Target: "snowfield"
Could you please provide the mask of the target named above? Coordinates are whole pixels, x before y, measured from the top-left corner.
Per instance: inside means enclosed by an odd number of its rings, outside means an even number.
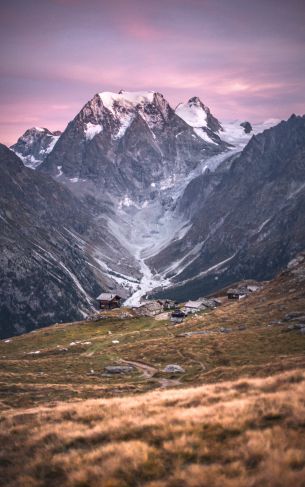
[[[181,259],[171,263],[161,276],[149,268],[146,262],[148,258],[157,254],[171,242],[182,238],[190,229],[189,222],[180,218],[175,211],[176,203],[191,180],[208,170],[215,171],[218,166],[231,156],[240,152],[252,136],[277,123],[276,119],[262,124],[253,125],[253,132],[245,134],[239,122],[229,122],[222,124],[225,131],[220,134],[222,139],[233,145],[230,149],[213,157],[203,159],[201,163],[187,175],[173,175],[169,178],[151,183],[151,187],[158,192],[158,197],[152,200],[148,199],[144,201],[135,201],[128,195],[124,195],[117,203],[117,210],[116,220],[109,219],[108,224],[110,231],[129,252],[134,255],[139,264],[142,275],[140,282],[136,285],[125,280],[126,284],[132,293],[126,302],[126,306],[138,306],[142,298],[156,289],[163,289],[171,285],[171,280],[165,276],[170,272],[174,272],[176,276],[181,273],[199,256],[202,249],[209,236],[202,242]],[[213,270],[220,268],[233,258],[233,256],[224,261],[217,263],[211,268],[203,271],[203,275],[207,274]],[[169,206],[161,204],[165,199],[172,202]]]

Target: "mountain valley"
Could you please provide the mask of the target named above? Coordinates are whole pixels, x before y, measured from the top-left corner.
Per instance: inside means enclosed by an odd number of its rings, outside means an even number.
[[[161,94],[153,92],[121,92],[117,94],[106,92],[95,95],[60,135],[36,127],[26,132],[11,149],[29,166],[32,158],[39,162],[24,170],[39,184],[39,178],[60,193],[64,187],[74,216],[72,226],[68,213],[58,221],[49,202],[47,211],[38,207],[42,194],[38,197],[31,215],[36,244],[41,247],[39,258],[32,259],[26,274],[33,284],[26,293],[20,293],[20,276],[11,272],[9,260],[3,260],[2,271],[4,276],[10,276],[10,305],[4,288],[1,314],[5,336],[66,319],[76,319],[91,313],[96,305],[95,298],[101,290],[119,292],[129,306],[136,306],[146,296],[171,297],[180,301],[204,295],[240,279],[251,278],[263,280],[271,278],[298,252],[305,248],[305,236],[302,221],[305,193],[304,149],[305,145],[305,118],[293,116],[286,122],[268,121],[263,124],[251,124],[247,122],[220,122],[197,96],[173,109]],[[59,280],[55,287],[59,255],[54,250],[54,238],[58,249],[64,248],[70,256],[61,266]],[[15,192],[15,206],[24,204],[22,193],[29,192],[29,186],[24,187],[22,176],[19,182],[22,192]],[[11,255],[12,260],[23,261],[26,246],[18,251],[16,246]],[[36,275],[42,272],[47,276],[44,289],[36,288]],[[50,224],[51,218],[61,237],[59,244]],[[16,213],[10,223],[16,226],[19,218]],[[59,290],[63,272],[66,285]],[[34,303],[31,313],[25,301]],[[2,158],[9,157],[2,148]],[[63,312],[63,302],[70,303]],[[283,238],[283,228],[288,231]]]

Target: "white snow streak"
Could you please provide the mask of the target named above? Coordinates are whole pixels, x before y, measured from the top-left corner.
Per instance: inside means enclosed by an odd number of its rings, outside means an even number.
[[[98,124],[93,124],[90,122],[88,122],[84,130],[85,136],[87,140],[92,140],[96,135],[100,133],[103,129],[102,125]]]
[[[60,261],[59,263],[60,265],[66,272],[70,277],[76,286],[85,297],[88,303],[92,308],[92,300],[91,298],[84,289],[75,275]]]
[[[217,143],[213,141],[205,131],[201,128],[194,128],[194,132],[197,133],[195,134],[205,141],[212,144],[217,145],[218,145]]]

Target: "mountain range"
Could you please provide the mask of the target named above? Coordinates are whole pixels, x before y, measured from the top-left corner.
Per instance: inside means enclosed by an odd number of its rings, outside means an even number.
[[[145,295],[169,296],[182,300],[206,294],[237,280],[245,278],[266,279],[271,277],[305,246],[305,117],[292,116],[287,122],[268,121],[263,124],[254,124],[247,121],[221,122],[197,96],[173,109],[161,94],[154,92],[121,92],[116,94],[107,92],[96,94],[81,110],[62,133],[36,128],[29,129],[10,149],[0,146],[1,251],[1,300],[0,317],[3,337],[56,321],[77,319],[92,311],[97,293],[103,290],[114,290],[129,298],[126,304],[135,305]]]

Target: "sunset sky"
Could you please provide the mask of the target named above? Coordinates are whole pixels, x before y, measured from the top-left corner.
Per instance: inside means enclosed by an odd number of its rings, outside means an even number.
[[[0,142],[11,145],[28,128],[36,125],[54,129],[64,129],[67,123],[96,92],[127,90],[154,90],[163,93],[173,107],[178,103],[196,95],[211,108],[213,114],[221,119],[243,119],[259,121],[271,118],[287,118],[292,113],[305,114],[305,0],[299,0],[94,0],[11,0],[1,2],[0,21],[1,68],[0,111]]]

